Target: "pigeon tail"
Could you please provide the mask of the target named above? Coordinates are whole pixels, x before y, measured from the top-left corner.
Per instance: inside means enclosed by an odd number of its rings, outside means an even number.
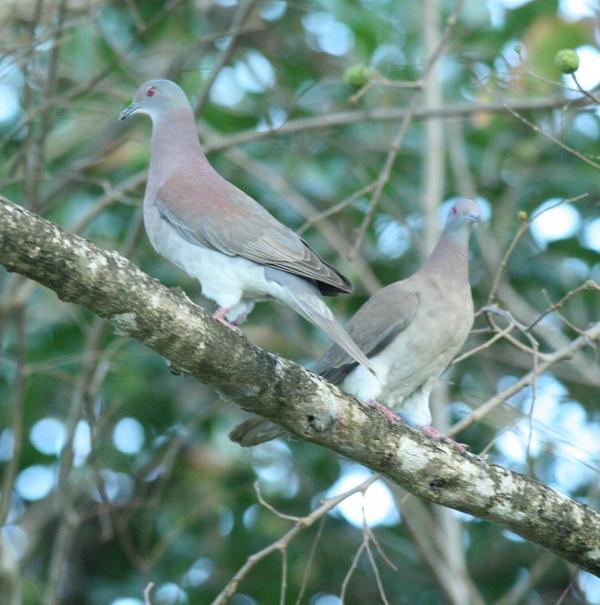
[[[327,306],[319,299],[320,307],[324,307],[323,311],[328,314],[322,313],[320,309],[316,309],[313,300],[307,300],[301,297],[292,296],[296,310],[303,317],[319,328],[359,364],[365,366],[372,374],[376,374],[365,354],[361,351],[359,347],[337,321]]]
[[[237,443],[243,447],[252,447],[281,436],[285,435],[286,431],[282,428],[271,421],[258,417],[253,417],[236,426],[229,434],[230,440]]]
[[[269,267],[265,272],[266,278],[282,287],[281,294],[278,298],[290,306],[307,320],[322,330],[350,356],[358,363],[366,367],[371,373],[375,373],[368,359],[344,328],[338,323],[330,309],[324,302],[316,286],[312,283],[297,276]]]

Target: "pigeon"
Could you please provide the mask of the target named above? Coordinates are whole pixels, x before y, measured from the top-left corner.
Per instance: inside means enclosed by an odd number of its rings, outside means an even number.
[[[410,277],[393,283],[376,292],[353,316],[346,327],[348,333],[368,357],[374,372],[370,373],[352,359],[337,345],[333,344],[316,364],[315,372],[363,402],[375,407],[394,423],[398,421],[398,416],[411,426],[421,429],[425,434],[453,443],[462,452],[465,445],[456,443],[432,427],[429,400],[432,388],[464,344],[470,332],[474,319],[474,310],[468,272],[468,243],[473,224],[481,220],[480,208],[473,200],[461,199],[452,206],[439,241],[426,262]],[[243,446],[253,446],[286,433],[283,428],[257,415],[238,425],[230,434],[231,439]]]
[[[201,283],[203,294],[219,305],[212,318],[235,330],[245,320],[257,301],[272,299],[288,305],[306,319],[321,329],[356,362],[370,368],[367,358],[335,318],[323,300],[323,296],[351,292],[352,286],[348,279],[319,257],[300,236],[282,224],[252,198],[217,173],[209,163],[199,141],[193,111],[186,95],[178,85],[168,80],[151,80],[139,86],[130,105],[121,112],[119,119],[123,120],[134,114],[147,114],[153,123],[150,165],[143,206],[144,225],[150,241],[155,250]]]

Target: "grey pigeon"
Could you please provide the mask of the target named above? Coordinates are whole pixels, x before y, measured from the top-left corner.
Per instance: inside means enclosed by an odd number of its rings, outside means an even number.
[[[233,329],[242,323],[258,300],[274,299],[288,305],[305,318],[320,328],[354,360],[369,367],[365,356],[336,320],[321,296],[351,292],[351,284],[346,278],[325,262],[294,232],[280,223],[253,199],[219,175],[209,163],[199,142],[193,112],[185,93],[173,82],[166,80],[152,80],[140,85],[131,104],[120,113],[120,121],[135,113],[150,115],[153,125],[149,174],[144,199],[144,223],[149,239],[157,252],[201,282],[203,294],[220,306],[212,317]]]
[[[473,304],[468,274],[468,244],[472,225],[481,220],[479,208],[475,202],[464,199],[452,206],[444,230],[436,247],[422,267],[409,278],[388,285],[376,293],[359,309],[346,326],[348,333],[367,355],[375,372],[371,374],[356,363],[336,344],[332,345],[317,363],[314,371],[356,398],[377,408],[394,423],[398,418],[390,409],[398,409],[400,418],[431,436],[451,441],[432,427],[429,400],[432,387],[464,344],[474,321]],[[238,425],[229,437],[243,446],[251,446],[284,434],[284,429],[269,421],[256,416]],[[463,444],[454,444],[463,452]]]

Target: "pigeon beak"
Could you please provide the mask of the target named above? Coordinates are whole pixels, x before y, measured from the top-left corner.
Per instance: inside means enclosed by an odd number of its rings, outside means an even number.
[[[479,223],[483,220],[482,219],[481,215],[475,213],[471,213],[467,215],[469,220],[474,223]]]
[[[133,102],[131,104],[122,111],[120,112],[119,117],[119,121],[123,121],[136,111],[138,107],[137,103]]]

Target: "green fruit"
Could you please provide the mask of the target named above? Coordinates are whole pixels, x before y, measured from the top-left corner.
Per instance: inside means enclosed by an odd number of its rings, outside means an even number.
[[[575,50],[569,49],[563,49],[558,52],[555,56],[555,62],[563,74],[570,74],[576,72],[579,66],[579,58]]]
[[[371,70],[365,63],[357,63],[347,68],[344,74],[344,82],[349,85],[356,87],[361,87],[368,83],[371,77]]]

